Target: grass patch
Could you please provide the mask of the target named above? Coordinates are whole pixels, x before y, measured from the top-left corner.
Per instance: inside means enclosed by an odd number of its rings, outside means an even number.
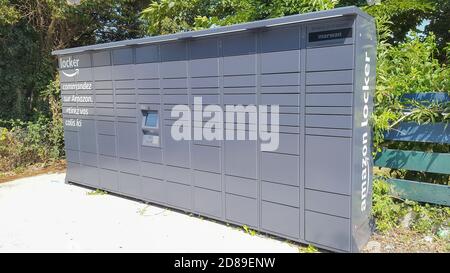
[[[242,227],[245,233],[249,234],[249,235],[253,236],[257,235],[257,232],[255,230],[251,229],[246,225],[242,225],[244,226]]]
[[[149,205],[147,205],[143,207],[138,209],[137,213],[142,216],[145,216],[145,212],[146,214],[148,207],[149,209]]]
[[[315,247],[313,245],[309,245],[306,247],[299,247],[298,249],[300,253],[319,253],[319,250]]]

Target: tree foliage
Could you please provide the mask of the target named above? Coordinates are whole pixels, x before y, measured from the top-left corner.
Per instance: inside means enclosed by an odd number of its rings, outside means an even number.
[[[405,41],[409,32],[412,31],[420,32],[417,26],[425,25],[425,34],[429,35],[433,33],[436,37],[436,40],[438,52],[436,52],[438,59],[442,62],[447,62],[448,58],[444,49],[450,41],[450,1],[446,0],[382,0],[380,5],[368,6],[366,0],[340,0],[338,6],[342,6],[355,5],[360,7],[370,14],[378,21],[386,22],[388,20],[391,24],[389,25],[390,35],[385,40],[391,44],[397,44]]]
[[[14,7],[10,6],[8,0],[0,0],[0,26],[12,24],[18,21],[20,17],[19,13]]]
[[[50,54],[52,50],[70,47],[142,37],[144,33],[139,16],[141,10],[149,4],[151,0],[90,0],[81,1],[80,5],[68,5],[66,0],[0,0],[0,119],[18,118],[28,120],[35,118],[39,112],[50,116],[48,99],[41,96],[41,92],[54,80],[56,73],[56,59]]]
[[[267,0],[193,0],[189,1],[177,0],[161,0],[152,2],[149,7],[143,10],[141,17],[146,23],[145,28],[149,35],[156,35],[221,26],[258,20],[314,11],[330,9],[334,7],[337,2],[336,0],[275,0],[271,1]]]
[[[42,50],[46,51],[73,46],[78,46],[100,42],[106,42],[134,38],[142,36],[138,14],[145,6],[149,4],[149,0],[88,0],[81,1],[80,5],[69,5],[66,0],[1,0],[9,3],[9,7],[19,13],[22,20],[26,21],[27,25],[33,28],[39,36]]]
[[[430,22],[425,29],[425,33],[429,35],[429,34],[434,33],[437,39],[436,40],[438,48],[441,52],[439,55],[440,60],[443,62],[448,63],[450,59],[448,54],[445,54],[443,51],[448,45],[450,41],[450,1],[446,0],[434,0],[435,9],[426,17]]]

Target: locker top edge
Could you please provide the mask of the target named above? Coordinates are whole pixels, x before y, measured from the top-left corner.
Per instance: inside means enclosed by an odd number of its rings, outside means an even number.
[[[274,26],[308,22],[324,19],[353,15],[354,16],[361,16],[369,20],[373,20],[372,17],[357,7],[353,6],[349,6],[328,10],[294,15],[257,21],[227,26],[195,31],[185,32],[181,32],[173,34],[148,37],[100,44],[64,49],[52,51],[52,55],[63,55],[91,51],[122,47],[136,45],[141,45],[194,38],[215,35],[219,35],[224,33],[237,32],[247,30],[263,28]]]

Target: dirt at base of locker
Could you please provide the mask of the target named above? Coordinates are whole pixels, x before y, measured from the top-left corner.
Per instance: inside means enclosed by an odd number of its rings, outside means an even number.
[[[367,253],[450,253],[450,238],[444,239],[438,238],[437,236],[433,236],[420,233],[404,228],[396,228],[383,234],[374,233],[363,251]]]
[[[21,168],[16,170],[5,172],[0,172],[0,183],[3,183],[11,181],[22,178],[45,174],[66,172],[66,160],[60,160],[51,164],[43,164],[43,163],[31,165],[26,168]]]

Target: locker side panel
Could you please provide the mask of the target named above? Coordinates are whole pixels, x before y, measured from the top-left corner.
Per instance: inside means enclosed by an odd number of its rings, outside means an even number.
[[[375,90],[376,72],[376,35],[374,22],[358,16],[357,23],[357,36],[355,52],[355,64],[354,111],[353,147],[352,186],[352,206],[351,210],[352,220],[352,251],[359,251],[369,239],[371,232],[370,214],[372,203],[372,169],[373,165],[372,152],[372,138],[371,125],[369,120],[373,109],[373,98]]]

